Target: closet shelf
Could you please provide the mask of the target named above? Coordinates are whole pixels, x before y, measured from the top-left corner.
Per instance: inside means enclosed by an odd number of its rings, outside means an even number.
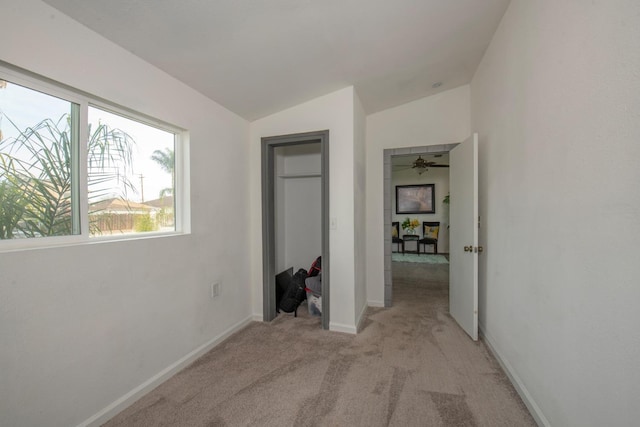
[[[303,178],[312,178],[319,177],[323,176],[319,173],[307,173],[303,174],[282,174],[277,176],[280,178],[286,179]]]

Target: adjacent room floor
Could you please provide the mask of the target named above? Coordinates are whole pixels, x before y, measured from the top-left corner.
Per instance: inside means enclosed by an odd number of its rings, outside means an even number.
[[[319,319],[302,312],[300,317],[280,316],[271,323],[254,323],[225,341],[107,423],[107,426],[381,426],[535,426],[535,423],[509,381],[482,341],[472,342],[448,314],[448,264],[394,263],[394,307],[387,309],[369,307],[359,335],[354,336],[320,330]]]

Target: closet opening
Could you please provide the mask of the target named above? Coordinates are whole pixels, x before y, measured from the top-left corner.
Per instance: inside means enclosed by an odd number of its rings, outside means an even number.
[[[329,217],[329,130],[313,132],[267,137],[262,138],[262,210],[263,264],[263,321],[271,321],[277,317],[276,276],[287,271],[297,272],[300,268],[307,270],[319,255],[322,260],[322,269],[320,287],[321,324],[323,329],[329,329],[330,300]]]

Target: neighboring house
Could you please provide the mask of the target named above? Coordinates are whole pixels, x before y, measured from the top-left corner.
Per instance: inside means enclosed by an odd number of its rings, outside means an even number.
[[[163,197],[145,202],[145,205],[153,207],[157,209],[156,216],[156,221],[160,227],[173,227],[175,220],[175,205],[174,198],[171,194]]]
[[[169,211],[173,212],[174,208],[174,197],[170,195],[166,196],[156,199],[143,202],[145,205],[153,207],[160,209],[165,209]]]
[[[95,215],[100,214],[130,215],[141,214],[146,214],[150,213],[155,214],[160,208],[147,203],[141,203],[118,198],[110,198],[91,204],[89,209],[91,213]]]
[[[89,219],[93,234],[116,233],[133,232],[141,217],[149,216],[151,221],[155,221],[156,216],[161,209],[145,203],[140,203],[119,198],[110,198],[91,204],[89,208]]]

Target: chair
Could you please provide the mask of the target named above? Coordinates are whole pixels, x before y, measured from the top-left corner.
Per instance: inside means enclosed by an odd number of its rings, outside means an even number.
[[[428,222],[424,221],[423,224],[423,238],[418,241],[418,254],[420,251],[420,245],[424,245],[424,252],[426,255],[426,245],[433,245],[434,249],[434,254],[438,254],[437,247],[438,237],[440,222]]]
[[[400,229],[399,222],[392,222],[392,230],[391,228],[392,236],[392,244],[396,243],[397,245],[398,243],[398,248],[397,252],[400,252],[400,247],[402,247],[402,253],[404,253],[404,240],[399,237],[399,231]]]

